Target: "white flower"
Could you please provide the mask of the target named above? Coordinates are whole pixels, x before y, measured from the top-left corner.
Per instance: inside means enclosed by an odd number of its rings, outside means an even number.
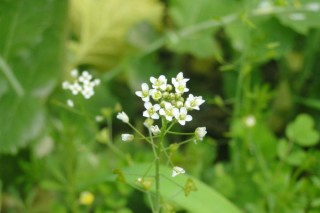
[[[70,89],[70,83],[66,81],[65,80],[62,84],[62,88],[66,90],[66,89]]]
[[[70,99],[67,100],[67,105],[72,108],[74,107],[74,102]]]
[[[172,103],[166,102],[165,101],[164,108],[159,109],[159,114],[163,116],[165,116],[165,117],[168,121],[172,121],[172,118],[176,116],[178,116],[179,112],[180,111],[171,104]]]
[[[184,84],[188,81],[190,80],[188,79],[183,77],[183,73],[181,72],[175,77],[177,78],[172,78],[172,83],[173,85],[177,85],[181,83],[180,82],[184,83]]]
[[[154,125],[156,126],[152,126],[151,125],[150,130],[153,134],[154,135],[159,135],[161,132],[158,126],[159,125]]]
[[[162,96],[162,92],[156,89],[151,89],[150,91],[151,97],[152,95],[153,100],[158,101]]]
[[[117,119],[118,119],[124,122],[125,123],[129,123],[129,118],[125,112],[121,112],[117,114]]]
[[[182,94],[189,91],[189,90],[186,86],[186,82],[182,81],[175,83],[174,85],[176,93],[181,94]]]
[[[88,99],[92,96],[94,95],[94,91],[92,87],[84,87],[84,88],[81,92],[83,96],[87,99]]]
[[[202,98],[201,96],[194,96],[191,94],[190,93],[185,103],[185,107],[189,110],[193,109],[198,110],[199,110],[199,106],[205,102]]]
[[[77,69],[73,69],[70,73],[71,76],[75,78],[79,77],[78,76],[78,70]]]
[[[96,86],[100,85],[101,81],[100,79],[95,79],[93,82],[94,86]]]
[[[186,121],[190,121],[192,120],[192,116],[187,114],[187,109],[184,107],[182,107],[175,117],[181,125],[185,125]]]
[[[92,77],[87,71],[83,71],[85,72],[82,72],[82,74],[78,79],[79,81],[84,83],[89,82],[92,78]]]
[[[196,140],[201,141],[202,141],[207,132],[206,129],[206,127],[198,127],[197,129],[196,127],[195,134]]]
[[[146,102],[150,100],[149,99],[150,93],[148,84],[144,83],[141,86],[142,90],[140,91],[135,92],[136,95],[142,98],[142,100]]]
[[[62,85],[63,89],[67,89],[71,91],[73,95],[78,95],[79,93],[83,95],[84,98],[88,99],[92,96],[94,95],[94,87],[100,84],[100,80],[99,79],[95,79],[92,81],[91,82],[92,76],[86,71],[85,70],[79,78],[78,75],[78,70],[75,69],[71,71],[71,76],[75,78],[74,82],[71,85],[69,82],[65,81]]]
[[[145,105],[146,110],[143,112],[143,116],[149,118],[155,119],[159,119],[159,116],[157,112],[160,108],[160,105],[157,104],[153,105],[149,102],[145,102],[144,107]]]
[[[254,127],[256,123],[256,119],[255,116],[251,115],[248,115],[248,116],[244,118],[244,124],[249,128],[253,127],[253,125]]]
[[[132,141],[134,138],[135,137],[131,134],[122,134],[121,137],[122,141],[127,142],[128,141]]]
[[[174,167],[173,168],[172,173],[172,177],[174,177],[180,174],[184,174],[185,172],[185,170],[183,168],[176,166]]]
[[[70,85],[69,88],[71,91],[73,95],[77,95],[78,93],[82,91],[82,87],[76,82],[75,83]]]
[[[165,89],[166,91],[167,84],[167,80],[165,76],[164,75],[160,75],[158,79],[154,78],[155,77],[150,77],[150,82],[152,83],[152,87],[155,89],[160,89],[164,91]]]
[[[104,118],[104,117],[100,115],[96,115],[95,118],[96,122],[102,122]]]

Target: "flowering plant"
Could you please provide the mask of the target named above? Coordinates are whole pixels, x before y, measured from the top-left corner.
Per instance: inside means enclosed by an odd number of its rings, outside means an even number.
[[[137,134],[142,139],[148,142],[152,147],[155,159],[155,173],[154,177],[156,186],[154,199],[151,206],[153,211],[159,213],[162,207],[160,196],[160,163],[163,158],[162,156],[166,157],[168,162],[172,167],[172,177],[185,173],[185,171],[182,167],[176,166],[171,162],[164,143],[164,137],[168,134],[191,135],[192,137],[179,143],[179,145],[193,141],[193,142],[202,141],[207,132],[205,127],[199,127],[192,133],[184,133],[171,131],[175,124],[185,125],[193,119],[189,112],[195,110],[199,110],[201,105],[205,102],[201,96],[196,96],[189,94],[187,98],[183,95],[189,91],[186,84],[190,80],[184,77],[181,71],[176,77],[171,79],[172,84],[168,83],[168,79],[164,75],[160,75],[158,78],[150,77],[151,87],[146,83],[142,83],[141,90],[134,93],[143,100],[145,109],[142,114],[146,119],[144,123],[150,135],[146,136],[138,130],[129,122],[129,118],[125,112],[118,113],[117,118],[130,126]],[[131,134],[126,133],[121,136],[123,141],[132,141],[136,138]],[[144,186],[147,185],[143,183],[144,178],[138,177],[137,182]],[[159,119],[162,123],[155,124]]]

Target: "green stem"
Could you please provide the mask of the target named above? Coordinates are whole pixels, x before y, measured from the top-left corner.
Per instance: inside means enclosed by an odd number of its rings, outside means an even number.
[[[156,185],[155,204],[155,213],[160,213],[161,207],[160,187],[160,172],[161,154],[162,150],[163,142],[164,137],[167,131],[167,124],[165,119],[162,119],[162,123],[161,132],[159,140],[159,143],[156,149],[155,170],[155,179]]]

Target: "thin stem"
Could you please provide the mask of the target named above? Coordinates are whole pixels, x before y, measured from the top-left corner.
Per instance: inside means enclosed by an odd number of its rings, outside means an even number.
[[[160,170],[161,156],[163,141],[163,139],[167,131],[167,124],[165,119],[162,119],[162,124],[160,137],[158,146],[156,150],[155,171],[156,190],[155,199],[155,213],[160,213],[161,206],[160,189]],[[169,126],[172,127],[172,126],[173,125]]]
[[[194,133],[187,133],[179,132],[167,131],[168,134],[183,135],[194,135]]]
[[[148,138],[146,137],[137,129],[130,123],[127,124],[139,135],[145,140],[152,145],[152,143],[149,139],[148,141]]]
[[[177,143],[179,146],[187,143],[192,141],[193,140],[195,139],[193,138],[189,139],[188,139],[184,141]],[[171,148],[169,147],[168,147],[162,150],[167,150]]]

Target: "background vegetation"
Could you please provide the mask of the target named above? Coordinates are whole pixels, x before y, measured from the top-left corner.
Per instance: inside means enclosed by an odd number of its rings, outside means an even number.
[[[150,212],[147,201],[143,193],[135,189],[132,173],[141,174],[146,166],[153,158],[152,152],[143,142],[122,143],[119,135],[127,130],[115,116],[121,109],[127,112],[135,126],[143,131],[142,105],[134,94],[149,77],[164,74],[170,78],[182,70],[189,79],[188,85],[195,94],[202,95],[206,102],[201,110],[193,115],[194,120],[182,130],[192,132],[197,126],[207,126],[208,135],[201,143],[185,145],[178,150],[172,149],[172,161],[181,165],[196,181],[197,191],[185,198],[181,188],[174,189],[176,196],[171,195],[172,182],[164,183],[162,194],[166,202],[166,212],[290,212],[320,212],[320,158],[319,139],[320,117],[320,62],[319,58],[320,36],[320,3],[315,0],[146,0],[43,0],[39,1],[1,0],[0,5],[0,212],[120,212]],[[61,88],[61,82],[69,78],[69,71],[75,68],[88,71],[102,81],[91,100],[73,96]],[[66,99],[73,99],[75,107],[71,108],[66,105]],[[178,184],[184,184],[186,176],[175,179]],[[184,138],[168,138],[171,144]],[[95,122],[96,115],[104,116],[101,122]],[[121,182],[122,174],[126,174],[126,184]],[[83,192],[91,194],[82,200]]]

